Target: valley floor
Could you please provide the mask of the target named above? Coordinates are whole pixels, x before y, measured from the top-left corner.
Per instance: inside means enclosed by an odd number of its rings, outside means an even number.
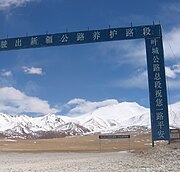
[[[168,171],[176,172],[180,171],[180,142],[176,142],[169,145],[165,144],[159,145],[153,148],[148,148],[148,150],[141,151],[135,152],[122,151],[118,152],[112,152],[80,153],[54,153],[50,152],[40,153],[20,153],[4,152],[0,152],[0,172],[148,172],[170,172]]]
[[[131,134],[131,139],[117,139],[99,140],[99,135],[83,136],[49,139],[28,139],[30,140],[22,139],[0,138],[0,172],[99,172],[140,172],[149,171],[162,172],[171,171],[176,172],[180,171],[180,142],[176,142],[169,145],[165,142],[159,142],[153,149],[151,146],[151,133],[145,134],[135,132]]]
[[[128,139],[108,139],[99,140],[99,136],[98,134],[94,135],[82,136],[75,136],[62,138],[46,139],[24,139],[0,138],[0,151],[5,152],[100,152],[100,151],[104,152],[125,151],[132,149],[135,150],[142,150],[146,149],[151,146],[151,135],[150,133],[146,134],[142,134],[135,132],[131,133],[115,133],[118,134],[130,134],[132,138]]]

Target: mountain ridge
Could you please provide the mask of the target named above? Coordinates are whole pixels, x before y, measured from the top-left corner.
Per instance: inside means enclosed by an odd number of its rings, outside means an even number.
[[[150,128],[151,125],[150,120],[150,113],[148,108],[145,108],[134,102],[120,102],[122,103],[117,103],[104,106],[94,109],[90,112],[85,113],[78,116],[67,116],[52,114],[47,114],[43,116],[33,117],[25,115],[19,115],[13,116],[2,113],[0,113],[0,135],[13,136],[18,136],[27,138],[30,137],[37,137],[48,138],[53,136],[56,137],[60,137],[78,135],[83,135],[95,133],[100,132],[105,132],[112,133],[120,130],[121,129],[127,129],[135,126],[142,127],[146,127]],[[170,127],[176,127],[180,128],[180,112],[179,103],[173,105],[175,110],[176,111],[171,110],[169,114],[170,122]]]

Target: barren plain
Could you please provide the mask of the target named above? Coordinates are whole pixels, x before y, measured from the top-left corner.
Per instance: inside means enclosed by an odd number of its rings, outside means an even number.
[[[98,134],[94,135],[80,136],[74,136],[62,138],[46,139],[24,139],[0,138],[0,151],[7,152],[97,152],[102,151],[104,152],[121,151],[125,150],[126,151],[130,149],[136,150],[140,150],[147,149],[151,144],[151,135],[149,134],[143,134],[131,133],[131,138],[129,139],[105,139],[99,140],[99,136]],[[118,133],[121,134],[128,134],[126,133]]]
[[[176,142],[169,145],[165,142],[159,142],[153,149],[151,146],[150,134],[135,135],[135,133],[131,135],[131,139],[101,140],[101,145],[98,136],[99,135],[70,137],[62,138],[39,140],[33,140],[2,138],[0,140],[0,172],[143,172],[147,171],[160,172],[167,172],[171,171],[176,172],[180,171],[180,142]]]

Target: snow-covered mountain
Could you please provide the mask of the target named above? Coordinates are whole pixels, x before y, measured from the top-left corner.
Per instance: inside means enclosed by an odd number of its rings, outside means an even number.
[[[13,116],[1,113],[0,114],[0,135],[34,137],[48,138],[51,137],[61,137],[69,135],[81,135],[98,132],[114,132],[119,130],[123,128],[128,128],[136,126],[143,127],[150,127],[150,116],[149,109],[145,108],[134,102],[125,102],[119,103],[115,102],[117,103],[112,103],[97,107],[89,111],[85,111],[79,115],[73,116],[69,116],[72,114],[65,116],[61,115],[49,114],[43,116],[35,117],[30,117],[26,115]],[[171,106],[169,114],[170,122],[170,126],[180,128],[180,103],[176,103]]]

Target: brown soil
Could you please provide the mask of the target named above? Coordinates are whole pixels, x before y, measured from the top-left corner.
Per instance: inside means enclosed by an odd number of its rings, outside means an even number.
[[[62,138],[48,139],[18,139],[0,138],[0,151],[11,152],[98,152],[100,151],[107,152],[128,150],[141,151],[147,150],[151,145],[151,134],[142,134],[132,133],[130,139],[105,139],[99,140],[99,135],[83,136],[78,136]],[[122,134],[122,133],[116,133],[118,134]],[[124,133],[123,134],[127,134],[128,133]]]

